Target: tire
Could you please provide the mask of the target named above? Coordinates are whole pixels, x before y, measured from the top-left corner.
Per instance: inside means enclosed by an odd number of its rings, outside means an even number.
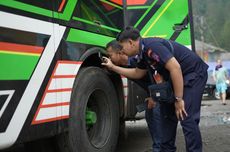
[[[114,86],[109,78],[102,69],[95,67],[89,67],[81,70],[76,79],[74,85],[71,97],[70,109],[69,128],[69,145],[72,152],[111,152],[115,151],[116,146],[118,138],[119,130],[119,105],[117,96],[115,90]],[[92,124],[86,124],[86,111],[89,110],[95,114],[96,114],[96,122]]]
[[[118,146],[121,142],[122,144],[128,137],[128,132],[126,126],[125,120],[120,120],[119,133],[118,142]]]

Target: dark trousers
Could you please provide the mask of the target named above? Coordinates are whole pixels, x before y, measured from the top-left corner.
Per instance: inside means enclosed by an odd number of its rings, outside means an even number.
[[[147,123],[148,125],[149,131],[151,135],[153,143],[152,148],[153,146],[153,152],[161,152],[161,147],[160,149],[161,143],[161,138],[162,134],[161,130],[161,126],[160,109],[160,104],[158,103],[155,105],[157,106],[152,109],[147,109],[145,114]]]
[[[186,151],[189,152],[202,152],[202,141],[199,127],[201,103],[203,91],[207,80],[207,75],[205,75],[205,76],[197,78],[192,86],[184,87],[184,94],[183,98],[185,102],[185,108],[188,115],[181,123],[185,139],[186,147]],[[175,141],[177,128],[177,124],[178,122],[175,113],[175,109],[174,104],[161,104],[161,114],[162,134],[162,141],[161,148],[162,152],[175,152],[176,150]]]

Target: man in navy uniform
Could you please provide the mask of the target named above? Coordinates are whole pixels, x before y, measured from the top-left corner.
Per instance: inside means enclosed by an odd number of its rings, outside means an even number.
[[[147,102],[147,106],[145,114],[147,124],[148,124],[149,131],[152,138],[153,143],[152,148],[153,148],[152,152],[161,152],[160,146],[161,144],[161,134],[160,113],[160,107],[159,103],[154,102],[151,97],[147,98],[146,97]],[[137,58],[135,57],[129,57],[123,53],[121,52],[122,48],[116,40],[113,40],[107,44],[106,47],[107,53],[113,63],[120,66],[134,68],[137,66]],[[132,80],[135,82],[140,86],[146,91],[148,92],[148,86],[151,81],[150,80],[148,76],[148,74],[141,79],[137,80]]]
[[[156,70],[163,76],[165,80],[171,79],[174,91],[175,99],[174,104],[161,104],[162,119],[161,121],[163,134],[162,139],[161,150],[164,152],[172,152],[176,151],[175,141],[177,128],[177,119],[180,121],[183,131],[185,137],[186,149],[187,152],[202,152],[202,141],[199,127],[200,115],[200,110],[203,91],[207,80],[207,73],[208,65],[204,63],[200,57],[186,47],[176,42],[171,41],[159,38],[141,38],[139,30],[131,27],[128,27],[119,34],[117,39],[123,47],[122,50],[129,57],[137,55],[138,57],[138,64],[137,68],[128,69],[117,66],[112,63],[107,57],[106,62],[101,64],[118,73],[127,77],[127,78],[138,79],[142,78],[146,73],[149,65],[154,70]],[[170,52],[173,47],[174,53]]]

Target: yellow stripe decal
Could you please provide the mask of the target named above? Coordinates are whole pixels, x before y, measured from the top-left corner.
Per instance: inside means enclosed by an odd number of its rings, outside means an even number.
[[[146,36],[149,31],[156,23],[165,12],[172,3],[174,0],[171,0],[163,10],[159,15],[150,26],[143,35],[144,36]]]
[[[12,52],[0,50],[0,53],[5,54],[9,54],[20,55],[33,56],[40,56],[40,54],[30,53],[26,53]]]
[[[154,37],[166,38],[168,36],[166,35],[154,35],[152,36],[143,36],[143,38]]]

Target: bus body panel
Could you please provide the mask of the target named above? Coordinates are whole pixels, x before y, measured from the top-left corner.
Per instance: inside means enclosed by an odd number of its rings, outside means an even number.
[[[140,30],[143,37],[151,37],[153,36],[171,39],[190,47],[192,39],[189,12],[189,1],[185,0],[146,0],[132,1],[128,0],[118,1],[114,0],[108,1],[61,0],[44,1],[19,0],[0,1],[0,64],[2,68],[0,72],[0,97],[1,101],[0,108],[0,149],[4,149],[11,146],[16,143],[22,143],[41,138],[53,136],[68,129],[68,125],[70,98],[74,80],[82,66],[96,66],[101,67],[97,53],[100,52],[104,53],[104,48],[105,44],[115,38],[118,33],[126,26],[130,25],[136,27]],[[120,114],[123,119],[135,119],[136,111],[135,105],[143,101],[147,95],[141,88],[131,81],[122,77],[123,86],[121,104]]]

